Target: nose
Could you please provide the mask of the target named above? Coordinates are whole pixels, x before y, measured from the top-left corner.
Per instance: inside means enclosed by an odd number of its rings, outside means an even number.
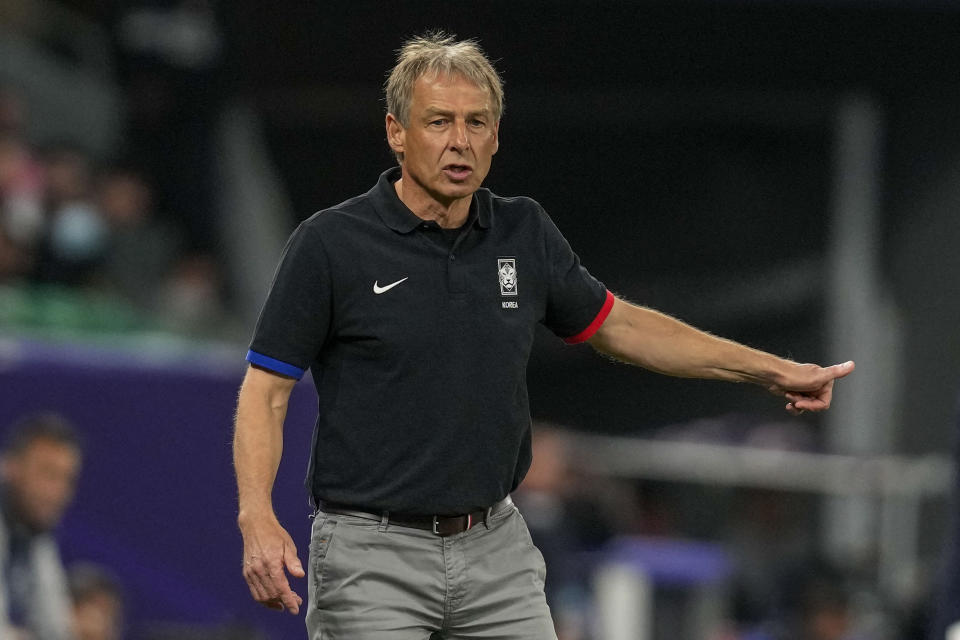
[[[451,150],[457,151],[461,153],[465,152],[469,147],[469,140],[467,134],[467,127],[465,122],[461,121],[456,121],[451,129],[451,133],[450,146]]]

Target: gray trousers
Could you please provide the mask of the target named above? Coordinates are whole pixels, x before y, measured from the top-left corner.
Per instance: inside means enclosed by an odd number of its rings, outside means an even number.
[[[440,538],[428,531],[393,525],[357,516],[318,512],[313,524],[309,555],[307,625],[309,640],[557,640],[544,594],[545,569],[541,553],[533,545],[527,527],[515,506],[509,504],[490,515],[486,525],[482,523],[462,533]]]

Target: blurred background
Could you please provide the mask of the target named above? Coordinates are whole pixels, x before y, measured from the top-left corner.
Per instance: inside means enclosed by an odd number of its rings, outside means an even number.
[[[403,39],[432,28],[479,40],[506,80],[500,150],[485,185],[501,195],[529,195],[543,204],[591,272],[615,292],[713,332],[795,360],[825,363],[856,359],[857,374],[838,384],[835,407],[823,416],[787,417],[780,400],[752,387],[665,378],[603,360],[587,347],[568,347],[544,330],[530,361],[529,379],[536,445],[534,469],[516,497],[548,562],[548,592],[561,640],[923,638],[933,618],[952,539],[950,510],[960,368],[960,83],[960,4],[949,0],[584,1],[346,2],[3,0],[0,4],[0,431],[38,411],[55,411],[79,431],[84,454],[74,500],[56,531],[64,564],[104,570],[120,594],[112,634],[83,638],[302,638],[302,620],[258,610],[242,580],[230,449],[232,411],[250,333],[284,241],[300,219],[370,188],[393,160],[384,139],[381,85]],[[274,501],[281,520],[306,550],[310,511],[302,484],[316,399],[309,379],[295,389]]]

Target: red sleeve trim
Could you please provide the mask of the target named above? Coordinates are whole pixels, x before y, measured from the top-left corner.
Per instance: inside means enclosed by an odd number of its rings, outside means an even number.
[[[589,339],[596,333],[608,316],[613,307],[615,298],[611,292],[607,291],[606,298],[602,307],[593,320],[584,330],[577,334],[563,339],[566,343],[571,344],[581,343]]]

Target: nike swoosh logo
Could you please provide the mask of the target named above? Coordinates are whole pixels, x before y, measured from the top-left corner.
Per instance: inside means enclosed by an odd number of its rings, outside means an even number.
[[[373,290],[375,294],[381,294],[387,291],[400,284],[408,279],[408,276],[402,279],[382,287],[378,286],[378,282],[376,280],[373,286]]]

